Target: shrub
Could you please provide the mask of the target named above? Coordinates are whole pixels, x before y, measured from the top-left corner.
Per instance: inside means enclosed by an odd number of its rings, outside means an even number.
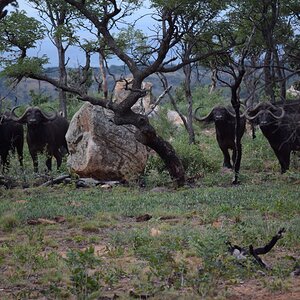
[[[172,143],[178,155],[181,159],[187,176],[194,176],[202,172],[210,172],[216,170],[217,166],[210,158],[203,153],[198,144],[188,144],[188,139],[187,135],[182,135],[175,139]]]
[[[185,132],[181,132],[171,142],[177,154],[180,158],[186,172],[186,177],[191,177],[214,171],[218,169],[218,165],[214,159],[210,156],[204,153],[200,148],[199,144],[188,144],[188,137]],[[161,185],[166,182],[169,178],[165,165],[161,158],[156,154],[149,156],[145,172],[146,178],[146,183],[152,185],[152,184]]]
[[[231,104],[229,100],[226,100],[222,94],[222,90],[217,90],[210,94],[209,91],[209,87],[207,86],[205,87],[197,87],[193,92],[194,108],[196,108],[200,106],[202,107],[201,112],[204,115],[208,114],[214,106],[221,104],[222,105],[229,105]]]
[[[15,215],[13,214],[9,214],[2,216],[0,220],[1,228],[5,231],[12,231],[12,229],[18,226],[19,222],[19,221]]]

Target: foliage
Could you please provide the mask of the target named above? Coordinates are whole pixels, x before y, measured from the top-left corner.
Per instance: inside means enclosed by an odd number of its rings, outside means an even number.
[[[37,93],[33,90],[30,90],[30,94],[31,100],[30,105],[35,106],[41,106],[42,104],[49,103],[51,99],[52,98],[48,95],[44,93]]]
[[[80,67],[76,67],[78,68],[70,69],[68,72],[68,81],[71,86],[81,86],[82,89],[86,91],[92,86],[93,82],[93,73],[92,69],[90,69],[88,70],[86,75],[82,73],[85,71]],[[85,81],[83,85],[82,80],[84,76],[86,76],[86,80]]]
[[[44,35],[44,26],[38,21],[32,17],[28,17],[24,11],[17,11],[10,14],[3,19],[0,24],[0,32],[2,33],[0,39],[0,51],[13,51],[14,47],[18,49],[17,50],[26,52],[27,49],[32,48],[36,46],[37,41],[43,39]]]
[[[196,87],[193,93],[194,105],[195,108],[200,107],[204,108],[200,111],[205,114],[209,113],[214,106],[219,105],[231,105],[230,100],[225,97],[224,96],[224,92],[222,89],[218,89],[215,91],[211,93],[209,93],[209,89],[208,85],[203,87]]]
[[[199,146],[199,144],[188,144],[187,137],[186,135],[179,135],[172,143],[176,151],[181,159],[183,164],[186,171],[187,176],[193,176],[216,170],[216,166],[213,161],[211,161],[208,155],[205,155]]]
[[[92,246],[83,251],[68,251],[66,261],[71,273],[71,277],[70,277],[72,285],[71,288],[71,292],[79,298],[77,299],[86,299],[94,292],[98,291],[101,287],[99,282],[100,274],[98,271],[90,275],[88,270],[96,268],[101,262],[94,254],[94,249]]]
[[[137,62],[141,63],[145,63],[151,58],[150,54],[146,54],[147,52],[150,53],[149,48],[146,42],[147,38],[144,33],[140,30],[134,28],[134,26],[130,25],[126,28],[122,28],[116,37],[116,39],[118,46],[131,56],[135,58],[139,58],[142,57],[142,60]]]
[[[27,57],[23,59],[22,59],[15,63],[11,63],[7,65],[5,69],[1,72],[1,76],[3,76],[9,78],[19,78],[31,76],[34,76],[42,73],[43,69],[43,65],[48,63],[48,59],[45,57],[40,58],[36,57],[31,58]]]
[[[168,119],[167,114],[168,110],[169,110],[167,106],[161,106],[158,112],[156,112],[153,118],[150,118],[150,123],[155,127],[157,132],[161,137],[165,139],[172,138],[178,131],[176,127],[176,125],[172,124]]]
[[[3,215],[1,218],[1,222],[0,220],[2,230],[7,231],[11,231],[16,227],[18,226],[19,222],[16,216],[12,214],[7,214],[9,215]]]

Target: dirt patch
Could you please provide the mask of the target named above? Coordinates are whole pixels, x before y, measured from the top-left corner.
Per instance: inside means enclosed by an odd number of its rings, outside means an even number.
[[[275,292],[269,291],[268,288],[263,286],[262,283],[257,280],[251,280],[241,284],[230,287],[228,291],[230,295],[228,299],[233,300],[242,300],[240,299],[255,300],[259,299],[262,300],[300,300],[300,277],[293,277],[295,278],[290,278],[285,291],[281,291]]]

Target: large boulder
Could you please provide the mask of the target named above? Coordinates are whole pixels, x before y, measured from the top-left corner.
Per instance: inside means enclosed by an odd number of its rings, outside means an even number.
[[[152,106],[154,103],[154,97],[152,93],[152,87],[153,87],[152,83],[148,82],[143,82],[142,85],[142,89],[145,89],[147,92],[146,96],[145,96],[141,98],[133,105],[132,110],[137,113],[144,114],[148,114],[151,110],[152,112]],[[130,92],[130,88],[132,88],[132,84],[133,78],[126,78],[126,79],[118,81],[114,89],[114,94],[113,101],[117,102],[118,103],[122,102],[129,94]]]
[[[70,154],[67,163],[70,169],[82,177],[91,177],[100,180],[124,180],[128,181],[136,179],[144,170],[147,160],[148,153],[147,148],[136,140],[134,134],[136,130],[134,126],[118,126],[113,123],[113,112],[105,109],[99,106],[94,106],[89,103],[85,103],[77,113],[72,118],[66,137]]]

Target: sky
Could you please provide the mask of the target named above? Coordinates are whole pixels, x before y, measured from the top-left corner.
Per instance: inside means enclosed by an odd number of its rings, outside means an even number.
[[[49,63],[46,67],[53,67],[58,66],[58,60],[56,50],[49,38],[46,39],[37,43],[37,47],[28,51],[28,56],[36,56],[41,57],[45,54],[49,59]],[[145,7],[149,5],[149,1],[144,1],[144,7],[135,15],[131,17],[134,19],[146,15],[145,17],[137,22],[137,27],[145,32],[149,31],[149,29],[154,25],[153,21],[150,16],[147,16],[151,11]],[[69,67],[77,67],[85,64],[85,57],[83,51],[76,47],[70,47],[66,53],[67,58],[69,58]],[[30,6],[25,0],[19,0],[19,10],[24,10],[29,16],[34,18],[39,19],[38,14],[35,9]],[[122,65],[122,62],[118,58],[114,58],[109,61],[109,65]],[[98,66],[98,59],[97,55],[93,55],[91,59],[91,66]],[[86,35],[86,33],[83,34]]]

